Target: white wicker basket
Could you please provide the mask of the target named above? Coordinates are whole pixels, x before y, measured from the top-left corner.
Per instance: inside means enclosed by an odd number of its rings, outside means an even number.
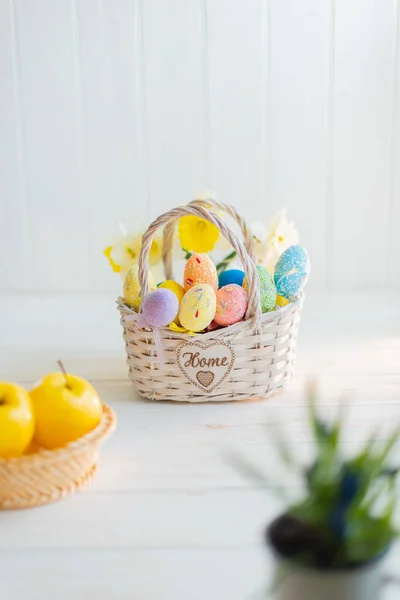
[[[151,326],[140,330],[134,321],[126,322],[125,317],[134,313],[119,297],[118,302],[124,334],[130,377],[140,395],[153,400],[183,401],[194,402],[242,400],[252,398],[266,398],[289,381],[292,374],[298,329],[303,297],[275,311],[262,314],[260,304],[260,284],[253,256],[252,237],[245,223],[233,207],[212,201],[212,210],[220,210],[236,219],[242,229],[245,243],[241,242],[220,216],[208,210],[211,201],[197,201],[172,210],[156,219],[144,234],[139,264],[139,279],[144,297],[148,292],[148,256],[155,231],[164,226],[164,262],[166,278],[172,278],[171,246],[174,224],[182,216],[191,214],[206,219],[215,225],[235,250],[249,281],[248,306],[245,320],[231,326],[194,336],[184,333],[173,332],[167,327],[159,329],[164,351],[165,367],[160,369]],[[190,363],[183,356],[190,357],[196,355],[196,360]]]

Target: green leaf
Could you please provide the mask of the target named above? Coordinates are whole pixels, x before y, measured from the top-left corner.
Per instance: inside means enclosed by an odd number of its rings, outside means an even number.
[[[231,253],[226,256],[223,260],[216,265],[216,269],[218,274],[219,274],[226,270],[229,265],[229,264],[236,256],[236,251],[232,251]]]
[[[354,457],[351,461],[351,463],[356,470],[362,469],[367,461],[370,460],[371,454],[377,440],[376,433],[375,433],[369,437],[363,448],[359,454]]]
[[[229,454],[227,457],[228,461],[238,473],[251,480],[272,493],[273,493],[281,500],[287,499],[288,497],[286,489],[280,485],[269,481],[264,473],[255,465],[241,455],[235,454]]]
[[[384,551],[397,535],[395,530],[381,518],[374,518],[367,515],[351,522],[353,523],[347,539],[346,550],[347,560],[351,561],[362,562],[369,561]]]
[[[307,498],[302,502],[293,506],[288,510],[288,514],[302,522],[317,526],[325,522],[326,518],[326,511],[321,503],[312,498]]]
[[[381,471],[383,466],[383,465],[393,449],[395,445],[398,441],[400,437],[400,426],[393,431],[393,432],[384,446],[380,454],[377,458],[377,462]]]
[[[269,426],[266,428],[268,436],[270,437],[273,443],[279,457],[282,462],[288,467],[292,469],[296,469],[301,471],[302,467],[292,453],[281,429],[277,424],[272,425],[274,426]]]
[[[328,455],[333,454],[337,450],[340,438],[341,424],[341,419],[339,419],[332,425],[330,425],[321,419],[319,418],[316,407],[316,387],[315,382],[310,381],[308,385],[308,408],[310,421],[311,425],[319,451],[325,451]]]

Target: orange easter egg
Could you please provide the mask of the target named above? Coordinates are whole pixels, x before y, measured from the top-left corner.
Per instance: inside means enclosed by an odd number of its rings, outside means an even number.
[[[191,256],[186,265],[184,273],[184,289],[186,291],[198,284],[207,284],[211,286],[216,293],[218,286],[218,277],[215,265],[207,255],[202,253],[196,253]]]

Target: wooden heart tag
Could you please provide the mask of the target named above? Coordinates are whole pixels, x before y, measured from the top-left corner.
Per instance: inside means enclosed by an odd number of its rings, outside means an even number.
[[[214,374],[210,371],[200,371],[196,374],[196,378],[201,385],[208,388],[209,385],[213,382],[214,378]]]
[[[235,356],[233,349],[228,345],[223,342],[212,342],[203,344],[198,342],[185,342],[178,347],[176,351],[176,360],[180,369],[189,382],[205,393],[209,393],[216,389],[226,378],[234,366]]]

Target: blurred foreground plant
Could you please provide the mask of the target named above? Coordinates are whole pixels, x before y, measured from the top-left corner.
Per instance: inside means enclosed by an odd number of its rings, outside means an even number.
[[[316,451],[315,460],[307,467],[301,465],[285,443],[281,439],[277,440],[278,451],[286,467],[295,471],[303,479],[305,490],[303,498],[299,501],[288,505],[283,515],[268,528],[268,540],[280,556],[298,564],[321,568],[341,568],[368,563],[379,558],[385,553],[399,533],[395,523],[395,515],[398,504],[398,497],[396,493],[396,479],[400,469],[390,466],[389,460],[393,449],[400,436],[400,428],[396,428],[384,443],[379,443],[377,436],[372,436],[354,456],[345,458],[340,445],[343,426],[343,416],[338,417],[331,425],[321,419],[316,408],[315,385],[310,385],[308,391],[309,418]],[[267,489],[272,487],[255,466],[240,459],[241,470],[253,478],[266,483]]]

